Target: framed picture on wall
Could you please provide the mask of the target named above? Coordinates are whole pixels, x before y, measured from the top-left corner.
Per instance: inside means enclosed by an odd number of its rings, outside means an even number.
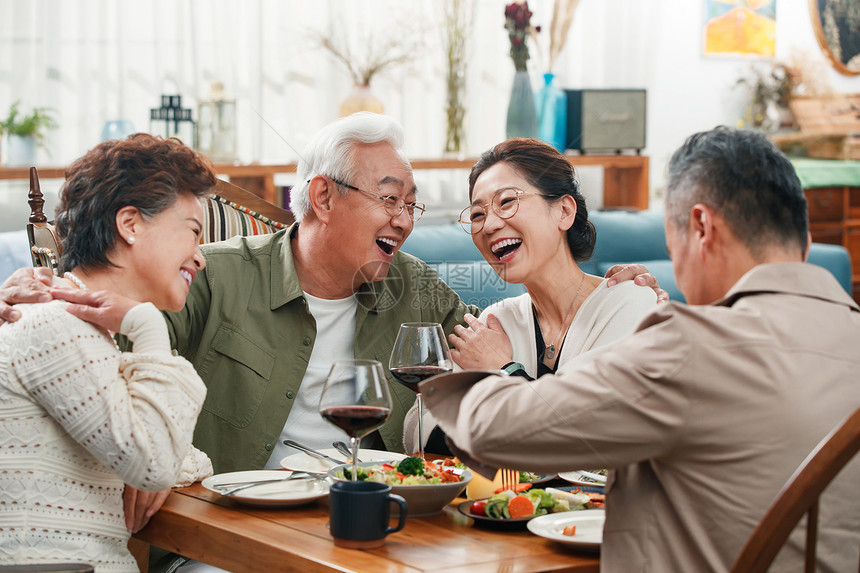
[[[775,0],[704,0],[705,18],[703,33],[703,53],[707,56],[739,56],[773,58],[775,53],[776,15]]]
[[[809,0],[810,15],[816,38],[822,50],[837,71],[846,75],[860,75],[860,2],[841,0]]]

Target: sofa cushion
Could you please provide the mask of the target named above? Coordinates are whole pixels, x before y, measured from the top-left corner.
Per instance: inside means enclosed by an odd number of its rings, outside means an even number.
[[[810,249],[808,258],[808,262],[829,270],[843,287],[849,295],[852,294],[852,271],[851,260],[848,251],[843,247],[839,245],[835,245],[819,243],[812,243]]]
[[[595,211],[588,214],[597,231],[597,241],[593,257],[594,262],[599,266],[608,261],[636,262],[669,259],[666,247],[663,213],[661,209],[643,211]]]

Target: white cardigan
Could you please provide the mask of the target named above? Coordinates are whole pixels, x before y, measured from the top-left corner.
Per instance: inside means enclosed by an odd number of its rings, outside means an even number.
[[[604,279],[583,302],[570,324],[557,363],[557,371],[562,371],[564,366],[573,359],[589,351],[618,341],[633,333],[639,323],[657,304],[656,294],[651,288],[638,286],[631,281],[625,281],[608,289]],[[535,326],[532,311],[532,299],[527,293],[516,297],[505,299],[490,306],[481,313],[479,320],[485,324],[489,313],[497,317],[510,340],[513,350],[513,361],[521,363],[530,377],[536,378],[538,370]],[[416,451],[418,441],[417,406],[413,406],[406,416],[404,426],[404,444],[406,453]],[[424,440],[425,444],[436,421],[425,410],[424,421]]]

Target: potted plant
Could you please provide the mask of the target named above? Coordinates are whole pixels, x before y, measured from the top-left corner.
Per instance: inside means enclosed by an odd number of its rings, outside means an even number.
[[[45,130],[57,127],[55,119],[51,116],[49,108],[42,107],[33,109],[30,114],[22,114],[19,110],[20,100],[11,105],[7,118],[0,122],[0,134],[7,134],[7,150],[5,164],[10,165],[25,166],[34,164],[36,147],[44,145]]]

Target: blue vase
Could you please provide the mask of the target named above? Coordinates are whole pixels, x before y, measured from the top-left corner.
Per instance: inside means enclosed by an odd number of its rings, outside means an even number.
[[[516,71],[507,112],[506,133],[507,138],[518,137],[536,137],[538,129],[536,108],[529,75],[527,71]]]
[[[537,94],[536,103],[538,118],[538,138],[552,145],[563,154],[566,147],[567,117],[567,97],[565,91],[554,85],[554,74],[546,73],[544,76],[545,84]]]
[[[103,128],[101,136],[101,141],[118,140],[124,140],[130,135],[135,132],[133,124],[127,120],[111,120],[106,122]]]

